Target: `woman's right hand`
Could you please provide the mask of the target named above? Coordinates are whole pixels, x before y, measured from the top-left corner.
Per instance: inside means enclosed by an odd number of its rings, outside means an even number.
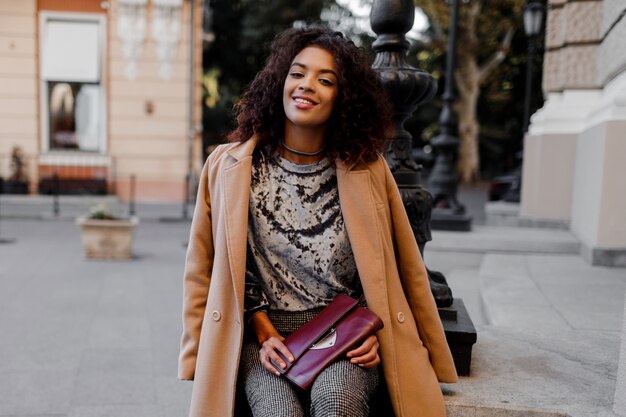
[[[287,366],[283,358],[286,358],[290,363],[295,359],[283,342],[284,338],[278,333],[265,312],[261,311],[252,316],[250,323],[256,335],[258,342],[261,346],[259,353],[260,360],[263,367],[269,372],[276,375],[281,375],[280,373],[272,363],[272,360],[284,370]],[[282,354],[282,357],[278,354]]]
[[[261,344],[261,348],[259,352],[260,361],[264,368],[270,372],[277,375],[281,375],[281,374],[272,363],[272,361],[283,369],[284,369],[288,366],[283,358],[286,358],[290,363],[294,360],[293,356],[286,346],[283,343],[284,338],[278,334],[268,338]],[[282,354],[282,358],[278,353]]]

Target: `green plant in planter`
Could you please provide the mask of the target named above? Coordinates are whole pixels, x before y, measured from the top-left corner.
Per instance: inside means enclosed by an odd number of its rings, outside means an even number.
[[[28,178],[26,172],[26,163],[24,154],[21,148],[17,146],[13,146],[11,153],[11,160],[10,167],[11,173],[8,179],[3,183],[3,192],[9,194],[28,194]]]
[[[11,152],[11,175],[9,178],[10,181],[19,182],[28,182],[28,178],[26,172],[26,165],[24,153],[20,147],[14,146]]]
[[[95,259],[132,259],[132,253],[131,249],[134,230],[138,223],[137,217],[121,218],[115,215],[102,204],[98,204],[90,209],[89,214],[84,217],[80,217],[75,221],[81,227],[81,238],[86,258]]]
[[[90,209],[90,212],[87,218],[97,220],[123,220],[119,217],[114,215],[106,206],[102,204],[98,204]]]

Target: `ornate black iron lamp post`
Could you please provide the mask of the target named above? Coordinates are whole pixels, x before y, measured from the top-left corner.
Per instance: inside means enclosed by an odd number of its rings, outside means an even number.
[[[419,174],[420,168],[412,158],[412,136],[404,127],[405,120],[416,110],[417,106],[431,99],[436,91],[436,83],[431,75],[408,64],[405,57],[409,44],[404,35],[413,27],[415,8],[412,0],[388,1],[374,1],[370,17],[373,30],[379,35],[373,45],[376,55],[373,67],[380,75],[393,103],[395,132],[386,154],[386,158],[398,185],[416,237],[422,251],[426,242],[431,240],[429,225],[432,197],[420,184]],[[439,306],[448,306],[453,302],[450,289],[443,278],[438,282],[431,279],[431,287]]]
[[[378,37],[373,46],[376,56],[373,67],[379,73],[392,101],[394,110],[395,133],[385,156],[400,190],[415,235],[422,253],[426,242],[430,240],[430,220],[433,201],[431,194],[421,186],[419,176],[420,168],[412,158],[412,137],[404,127],[405,120],[416,110],[417,106],[431,99],[437,90],[434,79],[430,74],[409,65],[405,57],[410,44],[404,35],[413,27],[415,8],[413,0],[374,0],[370,17],[373,30],[377,33]],[[453,300],[451,292],[442,274],[438,272],[429,270],[430,285],[444,323],[447,339],[453,353],[458,372],[463,375],[468,375],[471,358],[471,349],[476,340],[476,332],[461,299]]]
[[[523,136],[528,132],[530,120],[530,106],[532,95],[532,71],[536,47],[536,39],[543,29],[543,24],[545,13],[545,6],[540,2],[536,0],[531,0],[525,7],[523,13],[524,30],[528,39],[528,52],[526,70],[525,91],[523,113]],[[520,202],[522,169],[522,159],[520,150],[519,166],[515,169],[511,186],[502,197],[503,201],[518,203]],[[524,140],[522,136],[522,149]]]
[[[465,208],[457,199],[458,180],[455,167],[456,155],[459,145],[457,120],[453,108],[456,97],[454,90],[454,74],[456,55],[457,27],[459,9],[458,0],[450,0],[451,6],[445,78],[445,88],[443,96],[444,103],[440,116],[440,134],[431,140],[431,144],[436,154],[435,164],[428,180],[428,187],[434,197],[434,206],[431,223],[432,229],[445,230],[470,231],[471,227],[471,217],[466,214]]]

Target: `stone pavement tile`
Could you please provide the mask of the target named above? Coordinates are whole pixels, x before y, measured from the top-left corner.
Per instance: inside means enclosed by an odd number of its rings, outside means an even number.
[[[461,405],[446,403],[446,409],[448,417],[568,417],[566,413],[550,410],[534,408],[502,406],[492,407],[494,406],[470,405]]]
[[[549,257],[533,255],[528,255],[526,259],[530,276],[553,306],[565,318],[572,328],[619,331],[621,327],[622,318],[614,312],[622,311],[624,300],[623,294],[626,290],[626,268],[611,268],[592,266],[577,256],[553,256]]]
[[[179,324],[182,323],[182,302],[183,298],[182,291],[182,278],[179,279],[179,284],[175,290],[164,290],[152,288],[148,288],[145,292],[146,294],[148,314],[153,315],[166,315],[173,316],[178,320]]]
[[[75,370],[77,364],[75,359],[86,344],[90,323],[90,318],[78,317],[74,319],[43,315],[39,317],[5,316],[0,318],[0,352],[7,355],[0,362],[0,371],[13,370]]]
[[[81,373],[124,373],[134,375],[142,374],[148,378],[152,378],[152,366],[153,358],[151,349],[113,349],[87,348],[84,352],[80,361],[80,369]]]
[[[155,381],[157,396],[157,401],[160,406],[166,405],[175,407],[179,409],[184,409],[188,408],[190,404],[192,387],[193,383],[189,381],[183,381],[179,380],[174,376],[169,377],[157,377]]]
[[[428,243],[425,250],[424,261],[428,268],[442,272],[444,275],[448,273],[453,269],[479,269],[485,254],[480,253],[466,252],[458,252],[440,251],[435,249],[431,250]]]
[[[76,376],[76,372],[60,371],[2,371],[0,375],[0,415],[12,415],[21,416],[58,414],[63,415],[67,414],[70,408],[72,392]]]
[[[45,344],[26,345],[10,344],[0,345],[0,379],[3,378],[4,373],[8,371],[77,371],[79,366],[79,361],[77,360],[81,355],[84,348],[84,343],[75,345],[61,340],[50,340]]]
[[[479,270],[453,269],[446,277],[455,299],[462,299],[467,310],[474,325],[478,325],[487,324],[487,320],[482,303],[482,296],[480,290],[479,280],[480,280]]]
[[[99,299],[96,307],[99,316],[109,317],[128,316],[128,317],[145,315],[146,309],[145,290],[142,278],[130,273],[119,273],[117,274],[112,274],[102,278],[102,287]]]
[[[596,417],[598,412],[612,404],[615,385],[619,347],[619,333],[570,330],[550,333],[545,333],[498,328],[491,326],[482,326],[478,329],[478,342],[474,347],[471,373],[470,377],[461,377],[458,384],[443,384],[447,402],[456,405],[476,405],[494,407],[521,407],[545,409],[567,413],[570,417]]]
[[[154,356],[153,367],[154,374],[158,376],[171,377],[176,377],[178,369],[178,360],[182,330],[181,319],[179,318],[172,323],[172,316],[169,315],[151,316],[151,337],[152,351]]]
[[[148,319],[145,317],[134,317],[130,316],[120,317],[113,317],[99,316],[94,318],[92,328],[88,338],[89,347],[94,348],[136,348],[141,349],[150,347],[150,328]]]
[[[487,254],[484,259],[480,272],[480,285],[484,309],[487,321],[496,326],[527,330],[540,330],[548,332],[572,328],[554,307],[535,282],[529,275],[526,256],[519,255]]]
[[[455,252],[505,252],[528,253],[562,253],[579,254],[580,243],[571,232],[563,230],[528,228],[483,226],[475,225],[471,232],[432,231],[433,240],[427,246],[427,250]]]
[[[107,372],[95,371],[89,372],[85,371],[80,373],[76,379],[75,389],[72,398],[72,405],[99,405],[103,406],[108,405],[153,405],[156,401],[154,383],[152,375],[144,374],[134,374],[122,372]]]
[[[113,405],[91,406],[78,406],[72,407],[68,417],[154,417],[159,415],[159,411],[157,406],[152,404],[146,405]]]
[[[159,406],[157,414],[155,414],[155,417],[189,417],[189,403],[185,406],[165,404]]]

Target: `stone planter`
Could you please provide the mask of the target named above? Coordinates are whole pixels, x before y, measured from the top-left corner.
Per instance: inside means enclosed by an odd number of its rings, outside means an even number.
[[[81,229],[81,234],[85,257],[89,259],[132,259],[132,243],[134,230],[139,220],[135,217],[125,220],[98,220],[81,217],[76,220]]]

